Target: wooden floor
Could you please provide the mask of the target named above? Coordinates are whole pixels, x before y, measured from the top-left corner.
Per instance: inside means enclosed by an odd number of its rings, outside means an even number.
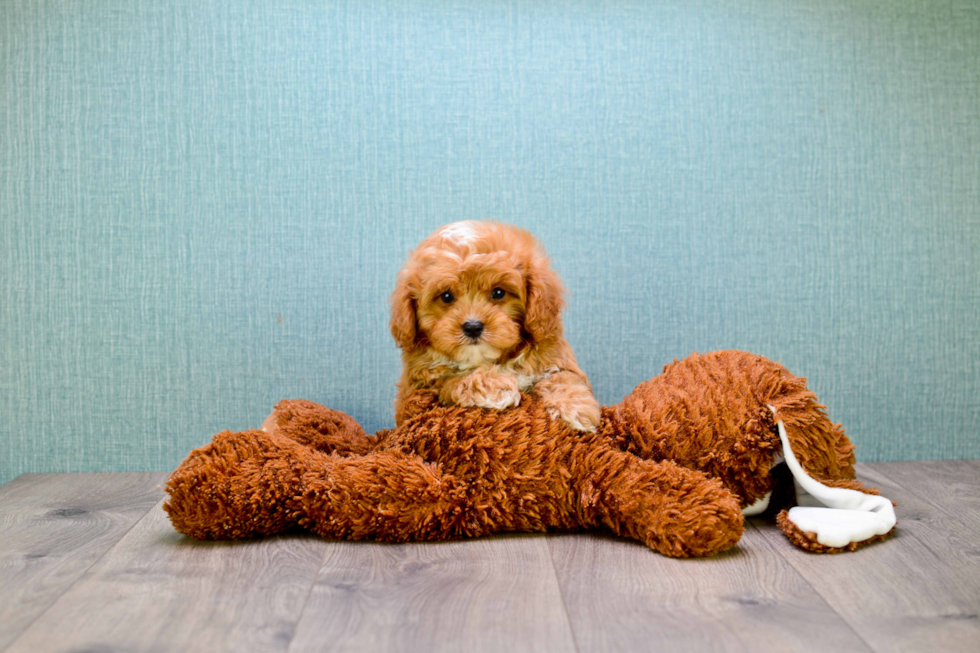
[[[898,504],[899,529],[892,538],[854,553],[821,557],[794,548],[771,523],[752,519],[738,548],[710,559],[668,560],[636,543],[604,534],[513,535],[461,542],[401,545],[326,541],[303,535],[239,542],[197,542],[176,534],[161,508],[163,473],[23,475],[0,489],[0,652],[221,651],[612,651],[980,651],[980,461],[860,464],[858,474]]]

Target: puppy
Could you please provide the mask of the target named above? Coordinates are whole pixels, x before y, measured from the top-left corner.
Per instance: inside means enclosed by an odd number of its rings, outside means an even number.
[[[518,405],[521,391],[541,397],[550,414],[579,431],[594,431],[600,417],[599,405],[564,336],[560,314],[564,305],[562,284],[535,238],[524,229],[493,222],[462,221],[445,226],[424,240],[410,256],[400,272],[392,298],[391,332],[401,350],[404,366],[395,403],[396,423],[403,422],[402,403],[411,392],[423,388],[437,391],[442,404],[503,409]]]

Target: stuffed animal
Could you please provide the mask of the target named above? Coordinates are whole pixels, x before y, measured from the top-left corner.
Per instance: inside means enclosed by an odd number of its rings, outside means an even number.
[[[368,435],[350,416],[303,400],[280,401],[263,430],[218,433],[211,443],[193,451],[167,481],[165,509],[178,532],[200,539],[229,539],[270,535],[300,526],[327,538],[374,539],[397,542],[473,537],[494,533],[605,528],[668,556],[707,556],[735,546],[743,532],[743,514],[772,512],[795,499],[799,506],[780,512],[776,522],[794,544],[814,552],[839,552],[886,536],[896,524],[891,502],[854,480],[853,447],[838,424],[832,424],[805,382],[778,364],[747,352],[727,351],[693,356],[665,367],[662,374],[638,386],[621,404],[602,408],[599,426],[592,434],[573,431],[531,395],[522,395],[519,406],[503,410],[441,406],[435,393],[418,390],[403,403],[398,427]],[[773,467],[785,459],[790,474],[773,473]]]

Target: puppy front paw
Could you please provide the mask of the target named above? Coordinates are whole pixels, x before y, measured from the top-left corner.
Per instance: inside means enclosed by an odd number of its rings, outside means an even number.
[[[519,405],[520,401],[520,395],[517,380],[511,377],[502,376],[479,369],[446,386],[440,396],[444,404],[453,404],[465,407],[477,407],[501,410]]]
[[[554,420],[559,418],[567,423],[572,430],[583,432],[595,432],[599,422],[600,416],[597,406],[594,411],[589,408],[570,409],[566,407],[553,407],[548,409],[549,414]]]
[[[574,401],[565,401],[552,403],[547,409],[548,414],[554,419],[560,418],[568,424],[572,430],[584,432],[595,432],[600,420],[600,409],[597,400],[589,393],[583,393],[582,396],[576,397]]]

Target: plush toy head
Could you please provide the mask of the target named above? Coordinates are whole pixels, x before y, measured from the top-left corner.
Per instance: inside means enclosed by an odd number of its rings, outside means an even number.
[[[771,361],[742,352],[721,352],[690,358],[665,368],[664,374],[640,386],[620,405],[604,407],[596,433],[580,434],[549,414],[536,397],[524,395],[519,407],[503,411],[441,406],[433,393],[417,392],[406,400],[406,417],[399,427],[369,436],[348,416],[307,401],[281,401],[267,430],[217,434],[212,443],[193,451],[168,480],[166,509],[178,531],[200,538],[235,538],[267,535],[300,525],[326,537],[403,541],[478,536],[496,532],[605,527],[670,556],[710,555],[735,545],[743,529],[742,510],[760,506],[775,490],[771,471],[783,453],[796,480],[809,489],[809,497],[831,503],[833,510],[874,516],[856,528],[822,526],[823,513],[795,518],[783,512],[779,523],[794,542],[814,551],[839,551],[882,537],[895,523],[890,503],[853,481],[852,448],[840,428],[830,423],[802,381]]]

